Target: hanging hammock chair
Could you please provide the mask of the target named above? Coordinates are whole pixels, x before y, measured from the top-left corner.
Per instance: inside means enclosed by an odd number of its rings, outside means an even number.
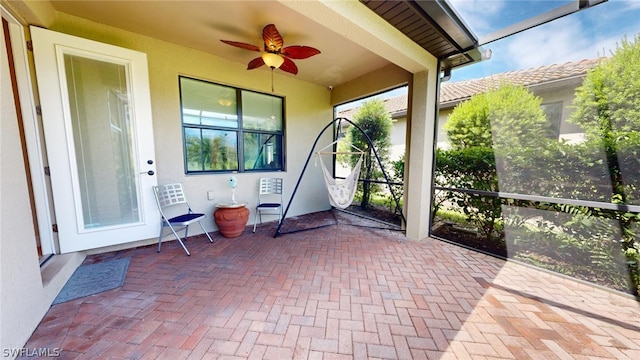
[[[359,159],[349,175],[344,179],[335,179],[326,167],[320,155],[318,156],[323,173],[328,192],[330,203],[332,206],[340,209],[345,209],[349,207],[353,201],[356,192],[360,170],[363,158],[363,154],[361,152]]]
[[[369,155],[373,154],[384,176],[386,183],[400,213],[403,223],[407,223],[388,176],[385,171],[373,143],[367,134],[356,124],[346,118],[336,118],[325,126],[320,132],[314,142],[288,202],[279,224],[273,236],[275,238],[283,234],[287,234],[315,229],[329,225],[326,224],[314,227],[305,227],[297,229],[293,229],[283,232],[281,230],[287,218],[287,214],[298,190],[306,170],[312,157],[315,152],[316,164],[319,158],[328,192],[330,204],[335,208],[348,213],[347,209],[351,204],[354,198],[359,178],[362,162],[366,153],[352,144],[348,144],[356,151],[332,151],[326,152],[323,150],[331,148],[345,137],[339,132],[343,121],[350,124],[360,132],[367,141],[369,148]],[[321,155],[339,155],[360,155],[359,159],[349,175],[344,179],[335,179],[322,161]],[[324,132],[333,125],[338,130],[334,138],[339,139],[318,151],[314,151],[317,144]],[[376,227],[380,229],[404,231],[402,228],[395,229],[387,227],[384,228]],[[334,225],[338,224],[337,218],[335,224],[329,224]],[[350,224],[356,226],[361,225]]]

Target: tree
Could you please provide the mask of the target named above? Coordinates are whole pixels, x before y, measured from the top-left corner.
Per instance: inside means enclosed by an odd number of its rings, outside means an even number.
[[[586,138],[584,146],[604,150],[612,192],[611,202],[615,203],[636,205],[640,203],[640,182],[637,175],[640,171],[640,113],[640,48],[640,33],[631,41],[623,40],[611,57],[603,61],[595,68],[587,74],[583,83],[576,91],[575,104],[576,110],[568,120],[581,126],[585,132]],[[618,222],[622,236],[622,248],[627,260],[630,277],[635,285],[635,294],[640,293],[640,234],[638,228],[640,221],[640,214],[628,212],[618,211],[609,214],[610,218]]]
[[[476,95],[455,107],[444,126],[453,149],[460,149],[474,147],[504,148],[515,147],[534,147],[546,138],[546,132],[548,125],[545,114],[541,108],[541,99],[534,95],[523,86],[507,84],[503,84],[487,92]]]
[[[450,141],[451,150],[438,151],[436,161],[436,181],[439,186],[494,192],[511,190],[520,185],[519,181],[520,177],[511,170],[519,167],[521,158],[508,156],[509,152],[515,149],[536,149],[549,140],[547,134],[548,121],[541,107],[541,99],[519,85],[503,84],[484,93],[476,95],[455,107],[448,119],[445,128]],[[502,242],[504,237],[500,224],[502,199],[495,196],[473,194],[453,191],[447,192],[444,199],[459,206],[469,221],[475,225],[489,242]]]
[[[640,56],[640,33],[631,43],[624,38],[610,58],[602,60],[600,64],[587,74],[583,83],[576,91],[575,103],[576,109],[568,120],[582,127],[586,135],[586,143],[593,148],[599,148],[604,150],[614,197],[623,204],[640,203],[640,181],[636,175],[640,169],[640,160],[638,160],[638,146],[640,142],[640,64],[637,60]]]
[[[583,83],[576,91],[575,105],[576,109],[568,120],[582,127],[588,139],[614,139],[640,132],[640,60],[640,35],[639,33],[631,43],[624,38],[610,58],[602,60],[598,66],[588,73]]]
[[[360,132],[356,126],[350,127],[349,132],[350,139],[352,144],[365,152],[365,156],[363,165],[364,171],[364,175],[361,171],[361,178],[366,179],[362,184],[362,194],[361,209],[367,209],[368,208],[373,187],[371,182],[366,180],[376,179],[380,176],[381,170],[376,168],[374,163],[378,164],[373,151],[374,147],[384,167],[388,159],[392,122],[391,117],[385,106],[383,101],[379,99],[374,99],[363,102],[362,106],[354,116],[353,121],[364,133]],[[359,156],[352,156],[350,162],[353,167],[357,161]],[[364,134],[368,136],[372,143],[370,144]]]

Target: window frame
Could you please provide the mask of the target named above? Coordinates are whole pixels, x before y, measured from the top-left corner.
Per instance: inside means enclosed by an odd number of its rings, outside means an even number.
[[[179,75],[178,80],[180,103],[180,115],[184,169],[186,175],[211,174],[228,173],[273,172],[286,171],[286,111],[286,104],[285,97],[269,93],[246,89],[184,75]],[[183,90],[183,79],[189,81],[196,81],[206,85],[212,85],[212,89],[219,88],[233,89],[235,96],[235,102],[236,106],[235,113],[237,120],[235,127],[212,124],[194,123],[185,122],[185,117],[190,115],[185,113],[185,102]],[[204,169],[205,162],[201,153],[199,163],[201,169],[195,170],[189,167],[188,136],[188,130],[195,130],[200,132],[202,140],[202,131],[214,131],[235,133],[236,169]],[[280,130],[271,130],[250,128],[245,128],[243,94],[257,94],[272,97],[280,102]],[[277,165],[274,167],[246,168],[245,163],[250,160],[245,158],[245,139],[246,135],[262,137],[276,138],[275,144]],[[262,155],[262,150],[256,160]]]
[[[552,139],[559,140],[561,133],[561,129],[563,117],[564,107],[564,101],[560,100],[556,101],[552,101],[540,104],[542,110],[547,118],[548,122],[548,131],[547,136]],[[557,117],[551,118],[550,115],[556,111],[557,109]]]

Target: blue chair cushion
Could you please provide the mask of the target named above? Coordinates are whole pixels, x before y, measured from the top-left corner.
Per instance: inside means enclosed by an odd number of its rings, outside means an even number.
[[[258,208],[276,208],[281,206],[281,204],[277,203],[264,203],[259,205],[258,204]]]
[[[193,213],[189,214],[185,214],[174,217],[170,219],[169,220],[170,223],[185,223],[193,221],[200,218],[204,216],[204,214],[200,213]]]

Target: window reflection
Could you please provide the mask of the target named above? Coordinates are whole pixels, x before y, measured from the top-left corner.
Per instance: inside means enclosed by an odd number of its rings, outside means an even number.
[[[638,294],[640,287],[640,230],[640,111],[640,81],[632,74],[640,72],[640,24],[635,20],[640,14],[640,8],[612,2],[561,19],[492,44],[494,58],[459,71],[453,69],[451,81],[441,85],[440,113],[438,126],[432,235],[496,255],[525,262],[624,292]],[[593,39],[610,37],[609,50],[604,54]],[[618,21],[614,27],[601,23],[598,12]],[[460,77],[473,73],[480,75],[459,81]],[[537,55],[531,49],[547,49]],[[503,67],[507,61],[518,68]]]
[[[184,132],[185,154],[186,173],[198,172],[221,171],[284,170],[283,140],[284,136],[283,101],[280,97],[243,90],[180,76],[180,84],[182,107],[182,121]]]

